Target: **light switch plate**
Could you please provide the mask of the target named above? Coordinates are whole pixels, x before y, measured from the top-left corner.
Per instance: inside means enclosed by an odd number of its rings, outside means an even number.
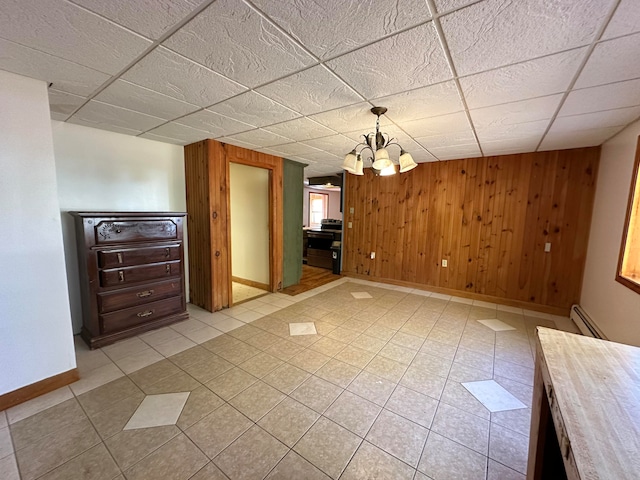
[[[546,242],[545,244],[544,251],[546,252],[550,252],[551,250],[551,244],[550,242]]]
[[[446,259],[442,259],[442,267],[448,267],[448,261]]]

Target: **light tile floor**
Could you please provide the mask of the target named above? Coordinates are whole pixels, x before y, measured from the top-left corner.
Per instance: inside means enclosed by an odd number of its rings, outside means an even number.
[[[569,319],[492,304],[369,282],[343,279],[294,297],[274,293],[221,312],[212,313],[190,306],[191,319],[90,352],[80,340],[76,345],[81,381],[0,413],[0,479],[156,479],[328,479],[523,479],[526,468],[534,362],[532,345],[536,325],[571,327]],[[189,396],[174,423],[147,428],[124,429],[146,397],[189,391]],[[527,407],[492,412],[461,384],[491,380]],[[290,336],[289,323],[312,323],[316,326],[316,335]],[[515,329],[496,331],[476,321],[495,318]],[[372,298],[353,298],[356,292],[367,292]]]
[[[268,291],[247,285],[236,282],[232,282],[232,299],[234,304],[240,303],[256,297],[260,297],[269,293]]]

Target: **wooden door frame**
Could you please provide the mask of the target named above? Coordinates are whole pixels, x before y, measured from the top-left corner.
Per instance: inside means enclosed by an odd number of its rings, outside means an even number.
[[[283,250],[283,220],[282,187],[283,163],[282,158],[253,151],[223,143],[225,152],[226,173],[227,211],[227,218],[230,218],[230,180],[229,169],[232,162],[238,164],[266,169],[269,171],[269,235],[270,239],[269,258],[269,291],[276,292],[282,288],[283,272],[282,262]],[[226,239],[228,247],[228,286],[230,294],[229,305],[232,306],[231,253],[231,223],[227,222]]]

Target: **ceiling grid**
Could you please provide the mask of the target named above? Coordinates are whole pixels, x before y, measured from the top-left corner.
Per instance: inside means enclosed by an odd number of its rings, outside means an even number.
[[[380,120],[381,130],[396,138],[418,162],[599,145],[640,117],[640,4],[634,0],[387,0],[168,0],[5,0],[0,16],[0,69],[51,82],[50,105],[53,119],[180,145],[210,138],[307,163],[306,176],[338,173],[344,156],[376,123],[370,107],[385,106],[389,110]]]

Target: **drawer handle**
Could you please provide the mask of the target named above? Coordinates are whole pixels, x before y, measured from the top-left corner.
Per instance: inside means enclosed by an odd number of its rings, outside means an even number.
[[[119,271],[118,272],[119,282],[124,282],[125,280],[124,273],[125,272],[121,270]]]
[[[168,263],[165,267],[165,270],[167,274],[170,274],[171,272],[171,267]]]
[[[139,298],[143,298],[148,297],[154,294],[154,290],[146,290],[148,291],[144,291],[136,293],[136,296]]]
[[[117,257],[118,263],[122,264],[123,262],[123,260],[122,253],[117,253]]]
[[[170,255],[170,250],[169,248],[165,248],[165,257],[169,257]]]
[[[121,234],[121,228],[120,230],[119,228],[115,230],[115,233],[119,234],[120,232]]]
[[[154,314],[154,310],[145,310],[147,311],[137,313],[137,316],[141,318],[149,316]]]

